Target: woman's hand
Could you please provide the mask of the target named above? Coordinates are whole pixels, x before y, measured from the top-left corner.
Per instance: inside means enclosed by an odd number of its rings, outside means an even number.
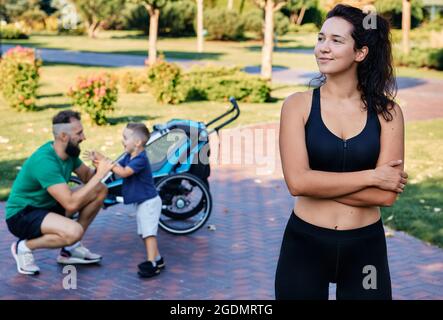
[[[374,169],[373,175],[374,181],[374,186],[384,190],[397,192],[398,193],[402,193],[407,183],[408,176],[406,172],[395,168],[397,166],[401,164],[403,160],[394,160],[385,164]]]

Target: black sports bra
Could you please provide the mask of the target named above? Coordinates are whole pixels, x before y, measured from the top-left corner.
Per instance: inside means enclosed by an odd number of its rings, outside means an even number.
[[[346,140],[339,138],[328,129],[324,123],[321,116],[320,93],[320,88],[316,88],[313,92],[312,103],[309,117],[305,126],[305,138],[309,161],[310,168],[314,170],[334,172],[346,172],[366,170],[375,168],[379,156],[380,148],[380,136],[381,126],[377,114],[372,108],[368,107],[366,124],[363,130],[357,135]]]

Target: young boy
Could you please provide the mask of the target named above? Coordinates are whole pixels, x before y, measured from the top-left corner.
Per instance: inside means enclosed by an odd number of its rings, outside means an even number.
[[[122,193],[125,204],[133,204],[136,210],[136,214],[138,234],[143,238],[147,253],[147,260],[138,265],[139,270],[138,273],[140,277],[148,278],[159,274],[161,269],[165,268],[165,263],[159,252],[156,238],[162,205],[162,201],[157,192],[153,179],[149,161],[144,147],[150,137],[150,133],[146,126],[142,123],[128,123],[123,132],[123,137],[122,141],[126,154],[111,171],[123,178]],[[95,163],[104,156],[97,152],[92,152],[88,154]]]

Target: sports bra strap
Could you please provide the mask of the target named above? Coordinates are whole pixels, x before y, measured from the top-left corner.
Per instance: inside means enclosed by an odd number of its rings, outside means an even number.
[[[320,105],[320,88],[318,87],[313,90],[312,104],[311,107],[313,109],[319,109]]]

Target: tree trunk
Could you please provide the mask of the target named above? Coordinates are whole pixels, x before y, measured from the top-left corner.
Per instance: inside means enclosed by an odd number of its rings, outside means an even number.
[[[100,22],[98,21],[94,21],[87,26],[88,37],[92,38],[96,38],[97,32],[97,30],[99,26]]]
[[[306,11],[306,6],[303,6],[301,9],[300,13],[296,22],[297,25],[301,25],[303,19]]]
[[[150,66],[154,64],[156,62],[157,58],[157,43],[158,27],[160,11],[158,8],[152,8],[149,12],[149,48],[148,65]]]
[[[297,13],[298,12],[291,12],[289,19],[290,19],[290,23],[296,24],[299,16]]]
[[[240,4],[239,13],[242,14],[244,9],[245,0],[241,0]]]
[[[228,0],[227,5],[227,10],[233,10],[234,0]]]
[[[262,50],[262,57],[261,76],[266,79],[272,79],[272,57],[274,41],[274,23],[273,19],[274,13],[274,0],[266,0],[265,9],[265,13],[264,42]]]
[[[199,53],[203,52],[204,37],[203,34],[203,0],[197,0],[197,50]]]
[[[411,25],[411,4],[410,0],[403,0],[402,3],[402,42],[403,52],[408,55],[410,48],[409,40],[409,36]]]

